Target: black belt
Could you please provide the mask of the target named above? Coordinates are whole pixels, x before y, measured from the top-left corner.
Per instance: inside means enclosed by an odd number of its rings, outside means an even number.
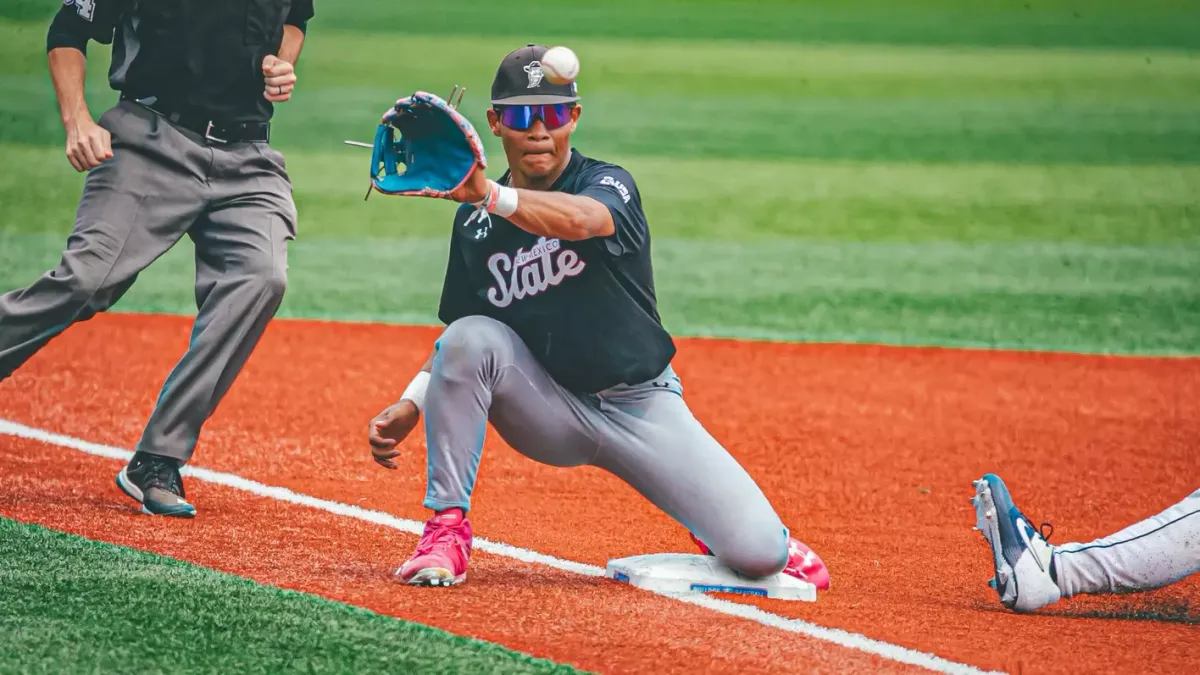
[[[170,106],[152,97],[138,99],[124,94],[121,99],[135,102],[169,120],[175,124],[203,136],[207,141],[217,143],[254,142],[269,142],[270,134],[270,122],[254,122],[223,124],[214,121],[194,111]]]

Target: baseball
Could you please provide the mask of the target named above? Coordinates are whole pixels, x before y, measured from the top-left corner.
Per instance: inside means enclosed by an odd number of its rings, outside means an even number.
[[[556,85],[568,84],[572,82],[578,77],[580,66],[578,58],[572,50],[564,46],[556,46],[547,50],[541,58],[542,71],[547,80]]]

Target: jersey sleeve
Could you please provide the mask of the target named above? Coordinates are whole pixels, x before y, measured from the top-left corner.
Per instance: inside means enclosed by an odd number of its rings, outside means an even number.
[[[486,315],[487,308],[477,294],[469,276],[469,271],[460,242],[460,237],[456,232],[451,235],[448,261],[441,294],[438,313],[439,320],[448,325],[458,319],[472,315]]]
[[[643,211],[639,193],[634,179],[630,173],[621,167],[610,164],[602,164],[589,170],[583,178],[582,190],[576,194],[596,199],[606,206],[613,218],[615,232],[603,240],[608,251],[615,255],[624,255],[636,252],[644,246],[648,236],[648,225]]]
[[[285,24],[298,27],[302,32],[306,32],[308,21],[314,17],[314,4],[313,0],[294,0],[291,5]]]
[[[103,44],[112,44],[116,24],[124,8],[122,0],[65,0],[51,22],[47,35],[47,51],[64,47],[74,48],[86,54],[87,46],[90,39]]]

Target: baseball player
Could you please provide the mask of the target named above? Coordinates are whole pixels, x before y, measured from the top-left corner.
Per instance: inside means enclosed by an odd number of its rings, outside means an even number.
[[[312,0],[178,0],[140,3],[129,0],[65,0],[50,24],[47,40],[48,61],[66,135],[66,157],[77,171],[88,171],[71,234],[59,264],[28,287],[0,295],[0,381],[7,377],[68,326],[108,309],[131,287],[139,273],[186,235],[195,243],[197,316],[188,349],[165,382],[130,463],[117,475],[118,486],[151,514],[192,518],[196,510],[187,501],[178,468],[190,459],[202,427],[237,376],[281,302],[286,287],[287,243],[296,233],[296,212],[283,156],[268,145],[273,104],[289,100],[296,81],[294,69],[313,10]],[[84,99],[87,44],[92,40],[113,45],[109,81],[120,94],[119,102],[94,122]]]
[[[369,439],[376,462],[393,469],[397,445],[425,415],[428,481],[424,505],[433,511],[413,556],[396,571],[400,580],[413,585],[451,585],[465,581],[473,534],[467,516],[489,421],[511,447],[535,461],[559,467],[593,465],[618,476],[685,527],[702,551],[755,579],[784,572],[826,589],[831,579],[822,559],[791,536],[759,486],[693,416],[683,398],[681,381],[670,365],[677,350],[658,315],[651,262],[650,236],[636,180],[622,167],[586,156],[570,144],[582,110],[575,84],[556,85],[543,77],[540,60],[547,48],[532,44],[507,54],[495,74],[487,118],[492,133],[501,139],[509,168],[498,181],[488,180],[478,166],[451,198],[463,204],[456,211],[438,317],[447,324],[425,364],[399,400],[370,421]]]
[[[1075,595],[1122,593],[1153,590],[1176,582],[1200,570],[1200,490],[1195,491],[1176,504],[1161,512],[1109,536],[1087,543],[1050,544],[1015,505],[1003,481],[990,472],[974,483],[976,494],[972,501],[976,509],[977,525],[992,551],[995,568],[994,586],[1004,607],[1020,612],[1030,612]]]

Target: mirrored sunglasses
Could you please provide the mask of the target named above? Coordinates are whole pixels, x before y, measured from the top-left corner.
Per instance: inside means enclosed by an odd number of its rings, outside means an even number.
[[[547,129],[556,129],[571,121],[571,104],[560,103],[560,104],[526,105],[496,106],[497,111],[500,116],[500,120],[503,125],[514,130],[526,130],[532,126],[534,119],[541,118]]]

